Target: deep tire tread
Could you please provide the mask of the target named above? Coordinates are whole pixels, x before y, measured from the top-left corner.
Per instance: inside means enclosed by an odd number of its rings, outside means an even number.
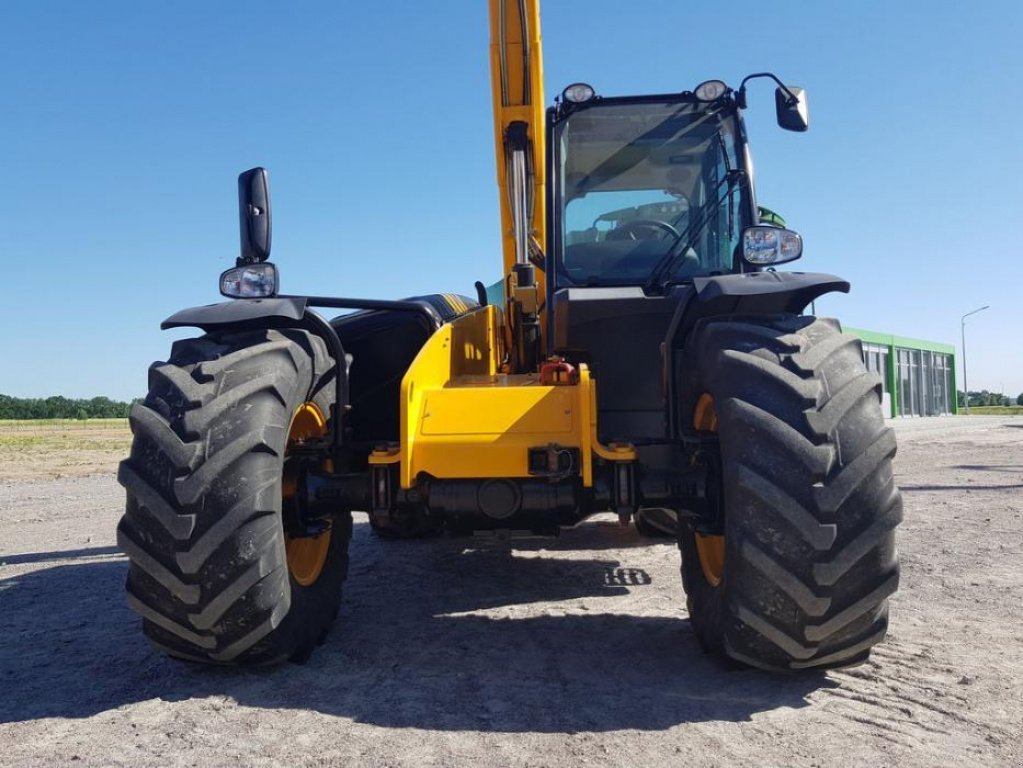
[[[201,596],[201,587],[196,584],[187,584],[180,577],[164,566],[148,553],[127,534],[123,521],[117,528],[117,544],[121,551],[129,557],[133,564],[154,579],[170,593],[183,603],[193,605],[199,603]]]
[[[155,520],[177,541],[187,541],[195,530],[196,514],[181,514],[149,483],[125,460],[120,463],[118,474],[118,480],[121,485],[129,489],[140,508],[145,510],[151,518]]]
[[[126,511],[118,527],[118,542],[131,561],[127,585],[129,605],[142,617],[144,630],[155,647],[184,660],[218,663],[271,663],[290,658],[305,658],[326,633],[337,611],[351,530],[349,513],[333,517],[330,549],[324,575],[308,588],[294,583],[288,570],[281,517],[281,481],[287,432],[294,409],[303,402],[314,401],[328,419],[333,415],[333,365],[324,342],[305,331],[259,329],[215,334],[174,343],[170,361],[150,366],[150,395],[133,408],[130,421],[134,434],[131,456],[121,464],[118,477],[128,492]]]
[[[178,568],[186,575],[198,574],[210,557],[244,525],[262,516],[276,515],[271,498],[257,503],[267,492],[274,492],[276,483],[271,480],[258,487],[255,494],[245,496],[198,538],[188,550],[176,553],[175,558]]]
[[[867,660],[871,646],[883,639],[887,625],[887,598],[897,589],[899,577],[893,534],[902,517],[901,497],[894,483],[891,464],[896,448],[894,434],[880,414],[881,380],[863,366],[860,342],[832,320],[790,316],[704,320],[693,330],[684,352],[695,375],[683,397],[682,413],[692,413],[698,396],[707,391],[715,398],[724,471],[726,554],[725,576],[718,588],[707,583],[698,564],[693,532],[682,530],[683,573],[693,625],[704,648],[748,665],[774,670],[821,669],[847,666]]]
[[[837,526],[832,523],[821,523],[804,507],[775,484],[748,466],[737,466],[737,481],[738,485],[753,494],[761,501],[775,509],[791,526],[794,530],[817,550],[829,550],[837,537]]]

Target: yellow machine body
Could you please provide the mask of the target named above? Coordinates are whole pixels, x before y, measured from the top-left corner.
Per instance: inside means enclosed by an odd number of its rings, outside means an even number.
[[[596,438],[596,385],[583,365],[576,384],[543,385],[538,374],[509,375],[499,372],[504,353],[500,324],[502,312],[493,305],[482,307],[446,324],[427,341],[403,379],[401,389],[401,440],[393,451],[378,451],[370,456],[371,464],[400,463],[400,486],[405,489],[413,488],[423,476],[439,479],[529,478],[528,456],[530,449],[553,447],[578,450],[579,465],[572,470],[586,488],[592,485],[593,458],[615,461],[633,461],[637,457],[630,446],[603,447]]]
[[[597,442],[596,384],[582,365],[574,383],[542,384],[539,372],[507,374],[508,344],[503,310],[492,305],[473,310],[442,326],[426,343],[404,376],[401,387],[400,443],[391,450],[379,450],[370,455],[371,465],[399,463],[400,488],[411,489],[424,477],[438,479],[529,478],[529,450],[538,448],[575,449],[580,459],[570,474],[577,475],[585,488],[593,485],[593,460],[634,461],[637,455],[631,446],[604,447]],[[512,124],[525,124],[528,138],[527,187],[530,251],[535,251],[545,239],[545,163],[543,74],[538,0],[490,0],[491,64],[497,175],[499,185],[506,298],[516,300],[514,273],[516,250],[510,156],[505,136]],[[544,296],[543,272],[537,269],[536,295]]]

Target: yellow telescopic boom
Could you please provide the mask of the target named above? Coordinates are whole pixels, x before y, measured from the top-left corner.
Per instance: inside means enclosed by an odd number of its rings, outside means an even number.
[[[507,299],[515,300],[515,266],[529,264],[530,257],[538,254],[545,239],[545,149],[542,56],[538,0],[489,0],[491,43],[490,47],[497,175],[500,194],[503,260]],[[544,293],[544,274],[536,269],[536,287],[533,292],[542,304]],[[519,291],[520,304],[525,300],[528,313],[530,300],[524,299]]]

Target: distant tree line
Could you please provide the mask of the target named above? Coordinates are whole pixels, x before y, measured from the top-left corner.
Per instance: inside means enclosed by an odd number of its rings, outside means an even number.
[[[106,397],[96,397],[89,399],[72,399],[61,396],[55,396],[44,398],[19,398],[0,394],[0,420],[17,419],[83,419],[98,418],[126,418],[133,402],[114,401]]]
[[[1014,401],[1011,397],[1000,393],[993,393],[986,390],[969,392],[969,407],[998,406],[1023,405],[1023,393],[1019,394]],[[965,404],[965,398],[964,391],[957,391],[958,401],[958,405],[962,408]]]

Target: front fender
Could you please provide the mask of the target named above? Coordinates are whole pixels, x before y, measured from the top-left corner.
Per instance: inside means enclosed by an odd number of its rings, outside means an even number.
[[[821,273],[781,272],[766,271],[697,278],[693,280],[697,295],[698,317],[703,317],[724,314],[757,314],[800,313],[814,300],[825,293],[836,292],[849,293],[850,283],[833,275]]]
[[[205,331],[232,326],[243,328],[257,324],[286,325],[297,325],[305,316],[307,299],[302,297],[288,298],[237,299],[226,302],[185,309],[176,313],[161,323],[161,329],[180,327],[198,327]]]
[[[799,314],[818,297],[830,292],[849,292],[850,283],[834,275],[819,273],[784,272],[759,272],[694,278],[689,294],[681,300],[670,325],[663,349],[664,385],[669,427],[672,437],[680,438],[682,431],[677,407],[680,377],[686,373],[679,370],[680,351],[689,333],[699,320],[709,317],[740,314],[751,315]]]
[[[668,330],[666,341],[669,349],[680,348],[689,332],[699,320],[708,317],[736,314],[757,315],[800,313],[819,296],[831,292],[848,292],[851,284],[840,278],[826,273],[774,272],[767,271],[693,278],[693,286],[684,288],[689,294],[681,296]]]
[[[179,311],[161,323],[161,329],[181,327],[197,327],[206,332],[229,330],[240,331],[258,328],[284,328],[301,327],[321,337],[327,344],[332,360],[340,363],[332,368],[336,393],[337,415],[342,415],[349,404],[348,367],[351,359],[346,354],[336,332],[330,324],[314,311],[307,311],[308,297],[277,297],[257,299],[236,299],[226,302],[190,308]],[[333,445],[340,446],[343,440],[342,418],[335,418],[331,420]]]

